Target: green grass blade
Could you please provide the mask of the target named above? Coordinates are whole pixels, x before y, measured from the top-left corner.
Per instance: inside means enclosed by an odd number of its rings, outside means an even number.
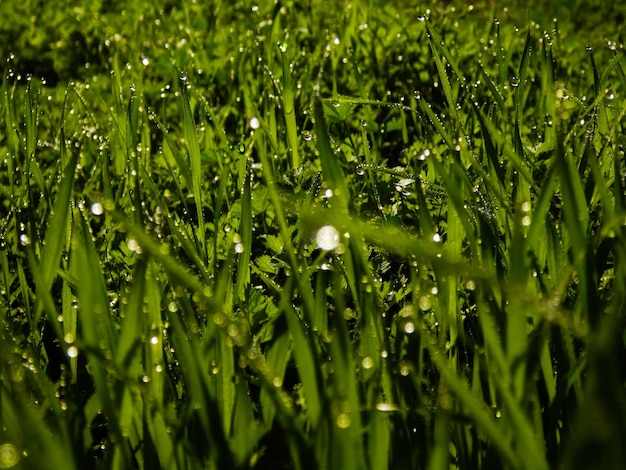
[[[282,65],[282,95],[284,119],[286,124],[287,138],[291,159],[292,168],[296,168],[300,167],[299,144],[298,134],[296,120],[294,97],[294,87],[292,81],[292,65],[287,55],[286,46],[279,46]]]
[[[72,192],[75,179],[74,177],[78,160],[78,156],[75,152],[71,157],[63,171],[63,176],[50,217],[44,241],[44,245],[41,256],[41,264],[40,269],[47,285],[51,287],[54,280],[63,249],[67,243],[67,235],[71,217],[71,211],[70,211],[72,196]]]
[[[289,330],[293,339],[293,353],[301,380],[306,402],[306,415],[312,428],[316,429],[322,416],[323,396],[319,374],[320,369],[318,361],[320,359],[314,354],[315,348],[312,342],[311,336],[306,334],[297,313],[293,308],[291,304],[291,298],[288,294],[293,288],[293,283],[289,280],[284,289],[285,294],[281,302],[281,306],[284,310]]]
[[[252,222],[253,218],[252,211],[252,199],[250,183],[251,176],[246,156],[241,155],[241,168],[240,173],[243,173],[243,187],[241,193],[241,211],[239,240],[235,245],[235,249],[239,256],[238,261],[237,276],[235,288],[236,299],[243,300],[245,296],[245,289],[248,288],[250,281],[250,264],[252,248]]]
[[[347,202],[350,196],[348,189],[345,182],[346,180],[336,156],[331,147],[324,111],[322,99],[317,97],[315,103],[315,130],[317,137],[318,148],[324,176],[333,194],[339,200],[339,209],[344,211],[347,207]]]
[[[200,146],[195,122],[192,111],[187,79],[185,75],[183,75],[181,86],[181,104],[183,111],[183,128],[185,139],[187,146],[192,185],[193,195],[196,208],[196,213],[198,224],[198,229],[195,234],[198,240],[200,248],[199,252],[203,260],[207,260],[206,240],[206,232],[203,211],[203,195],[201,155]]]

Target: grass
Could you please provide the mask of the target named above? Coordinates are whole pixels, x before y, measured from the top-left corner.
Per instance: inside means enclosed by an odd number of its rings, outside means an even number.
[[[500,8],[487,2],[430,3],[415,8],[364,0],[327,5],[316,2],[203,5],[192,2],[131,2],[124,8],[97,1],[81,6],[16,5],[1,28],[15,49],[0,49],[6,61],[0,91],[1,210],[0,233],[0,468],[294,468],[298,469],[473,468],[523,469],[623,467],[626,459],[619,437],[626,424],[625,374],[626,210],[623,128],[626,82],[621,26],[595,20],[625,13],[602,3],[589,15],[589,27],[577,24],[563,5]],[[317,238],[323,226],[334,243],[326,249]],[[51,18],[44,28],[36,18]]]

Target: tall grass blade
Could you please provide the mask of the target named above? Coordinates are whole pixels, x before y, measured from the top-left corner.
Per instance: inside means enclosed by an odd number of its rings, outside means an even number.
[[[292,66],[286,52],[287,51],[283,49],[287,46],[279,46],[282,68],[282,90],[283,112],[286,125],[287,139],[291,156],[291,160],[292,168],[297,169],[300,165],[299,147],[294,98],[294,87],[292,81]]]
[[[195,203],[198,228],[194,235],[198,240],[201,259],[207,261],[206,232],[203,211],[203,195],[201,155],[200,146],[195,122],[191,108],[190,95],[188,89],[187,77],[183,74],[181,80],[181,104],[183,111],[183,130],[187,147],[194,203]]]

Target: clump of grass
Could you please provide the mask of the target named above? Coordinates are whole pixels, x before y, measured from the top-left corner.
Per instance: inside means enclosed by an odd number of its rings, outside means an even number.
[[[625,203],[622,132],[624,84],[623,52],[612,39],[604,48],[568,35],[551,19],[546,26],[532,20],[533,12],[435,4],[419,10],[357,2],[325,9],[314,2],[306,6],[263,5],[208,9],[198,4],[132,6],[124,13],[101,7],[101,21],[91,25],[99,59],[91,77],[87,68],[60,86],[10,67],[23,63],[15,51],[0,89],[3,218],[0,227],[0,356],[0,467],[323,468],[554,468],[620,467],[626,460],[617,436],[625,424],[624,379]],[[73,74],[67,67],[55,79]]]

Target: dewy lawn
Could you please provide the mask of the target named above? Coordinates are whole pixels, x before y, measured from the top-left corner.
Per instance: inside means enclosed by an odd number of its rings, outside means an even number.
[[[3,71],[0,93],[0,468],[475,469],[623,468],[626,464],[622,433],[626,426],[626,192],[623,120],[626,109],[622,7],[607,4],[501,5],[486,1],[405,3],[358,0],[339,2],[124,2],[0,3]]]

